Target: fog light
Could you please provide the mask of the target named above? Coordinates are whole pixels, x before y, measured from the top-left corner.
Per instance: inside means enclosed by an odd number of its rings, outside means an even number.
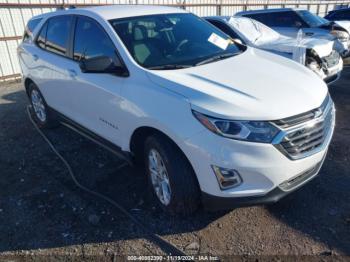
[[[214,172],[217,178],[220,188],[223,190],[239,186],[243,181],[237,170],[222,168],[216,166],[212,166]]]

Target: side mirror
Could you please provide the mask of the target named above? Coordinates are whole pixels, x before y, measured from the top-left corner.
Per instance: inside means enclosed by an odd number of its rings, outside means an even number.
[[[97,57],[96,57],[84,59],[80,62],[80,67],[83,73],[107,73],[120,75],[124,76],[128,74],[124,67],[120,64],[116,64],[113,60],[113,59],[107,56],[99,56]]]
[[[302,28],[303,25],[302,24],[300,21],[296,21],[295,24],[296,27],[298,28]]]
[[[241,40],[237,38],[233,38],[233,41],[241,45],[243,45],[243,44],[242,40]]]

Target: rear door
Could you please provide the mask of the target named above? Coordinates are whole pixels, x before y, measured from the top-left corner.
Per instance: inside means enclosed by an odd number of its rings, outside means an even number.
[[[69,85],[70,79],[67,71],[67,67],[70,61],[69,38],[71,33],[73,21],[73,16],[69,15],[59,15],[48,19],[42,27],[36,40],[36,47],[31,51],[35,65],[31,71],[34,75],[35,82],[39,87],[48,105],[54,109],[66,115],[70,110],[66,97],[70,95],[63,92],[64,86]]]
[[[27,76],[31,70],[35,68],[37,64],[35,60],[35,58],[32,54],[32,52],[36,52],[37,47],[33,44],[33,33],[36,28],[40,23],[42,20],[42,18],[38,18],[34,19],[30,19],[25,29],[22,41],[22,43],[18,46],[17,51],[20,65],[24,76]]]

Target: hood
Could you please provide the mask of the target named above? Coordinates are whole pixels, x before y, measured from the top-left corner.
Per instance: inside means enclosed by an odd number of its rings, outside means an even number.
[[[307,49],[312,49],[321,57],[325,57],[330,55],[333,49],[334,42],[329,40],[324,39],[310,38],[305,38],[298,40],[298,38],[293,38],[281,36],[280,38],[272,42],[264,43],[258,46],[259,47],[268,50],[283,52],[289,53],[293,53],[296,47]]]
[[[227,22],[236,32],[243,36],[245,40],[252,46],[270,51],[274,51],[293,54],[295,52],[295,48],[312,49],[317,52],[320,57],[328,56],[332,52],[334,43],[331,41],[325,39],[309,38],[302,38],[302,34],[298,34],[298,38],[294,38],[283,36],[274,30],[259,22],[255,20],[249,18],[241,17],[230,17]]]
[[[324,24],[318,27],[318,28],[327,30],[331,31],[333,30],[337,30],[344,31],[350,34],[349,21],[329,21],[329,23]]]
[[[264,51],[248,47],[244,53],[231,58],[200,66],[185,69],[173,70],[147,71],[150,80],[159,85],[180,94],[188,99],[193,109],[212,116],[220,118],[240,120],[276,120],[296,115],[311,110],[320,106],[328,92],[325,83],[315,74],[305,67],[283,57]]]

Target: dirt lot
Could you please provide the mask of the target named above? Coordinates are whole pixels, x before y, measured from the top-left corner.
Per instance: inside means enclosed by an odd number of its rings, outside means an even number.
[[[123,205],[155,232],[161,235],[188,254],[237,255],[319,255],[327,256],[350,255],[350,108],[350,68],[347,68],[339,82],[329,88],[337,108],[337,127],[327,158],[319,176],[307,185],[276,205],[265,207],[240,208],[229,212],[209,213],[201,211],[191,217],[183,218],[169,217],[157,209],[145,190],[145,179],[141,172],[123,164],[119,159],[64,127],[45,132],[72,165],[81,183],[93,189],[108,195]],[[79,190],[71,180],[66,169],[45,143],[32,126],[26,115],[25,108],[27,104],[26,96],[20,84],[7,84],[0,87],[0,259],[8,255],[30,255],[37,259],[41,257],[46,259],[48,255],[57,259],[90,257],[109,260],[116,254],[141,255],[164,254],[164,250],[155,244],[127,218],[107,203],[97,199]]]

